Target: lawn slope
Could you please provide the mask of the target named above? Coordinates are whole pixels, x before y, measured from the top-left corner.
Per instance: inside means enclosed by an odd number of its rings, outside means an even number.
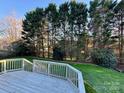
[[[83,73],[83,76],[85,81],[90,83],[96,91],[98,93],[124,93],[124,73],[122,73],[112,70],[101,67],[95,65],[89,64],[73,64],[71,65],[78,69]]]

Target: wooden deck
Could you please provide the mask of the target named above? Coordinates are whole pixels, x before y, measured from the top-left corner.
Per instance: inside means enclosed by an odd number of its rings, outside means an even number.
[[[68,81],[64,80],[49,76],[36,73],[23,71],[16,71],[14,72],[10,72],[3,74],[0,75],[0,93],[75,93],[73,88],[69,83]]]

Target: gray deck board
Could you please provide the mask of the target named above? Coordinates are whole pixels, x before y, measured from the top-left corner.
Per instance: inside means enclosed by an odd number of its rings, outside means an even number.
[[[13,72],[10,72],[0,75],[0,93],[75,93],[72,86],[70,85],[68,81],[64,80],[49,76],[36,73],[23,71],[17,71]]]

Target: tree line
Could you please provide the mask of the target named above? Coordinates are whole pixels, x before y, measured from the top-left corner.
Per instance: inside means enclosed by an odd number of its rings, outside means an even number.
[[[26,52],[33,55],[45,57],[47,56],[48,58],[52,57],[54,50],[61,51],[57,53],[59,53],[63,56],[65,61],[68,57],[71,60],[75,59],[75,60],[79,61],[86,60],[90,55],[89,42],[93,41],[92,42],[92,49],[97,48],[105,48],[109,47],[112,43],[118,42],[119,50],[119,54],[122,59],[123,53],[122,55],[123,49],[123,43],[124,43],[123,39],[123,35],[124,35],[123,31],[124,21],[123,23],[124,17],[124,1],[122,0],[122,1],[118,3],[117,0],[113,1],[114,0],[94,0],[90,2],[90,6],[91,7],[87,8],[87,5],[82,2],[76,2],[74,1],[70,2],[66,2],[58,6],[55,5],[57,4],[51,3],[47,6],[49,7],[43,8],[37,8],[34,10],[26,13],[25,18],[23,21],[23,25],[22,38],[23,44],[26,48]]]

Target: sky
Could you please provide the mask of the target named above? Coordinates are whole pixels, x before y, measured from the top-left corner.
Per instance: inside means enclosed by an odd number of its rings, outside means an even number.
[[[60,5],[62,3],[66,1],[71,1],[69,0],[0,0],[0,19],[5,18],[3,17],[8,16],[12,14],[13,12],[16,13],[17,18],[24,18],[24,16],[26,13],[27,12],[32,10],[36,8],[37,7],[47,7],[49,3],[54,2],[52,3],[56,3],[56,5]],[[77,0],[77,2],[84,2],[85,4],[89,4],[90,0]]]
[[[36,8],[37,7],[43,7],[43,8],[48,6],[48,4],[52,2],[52,3],[56,3],[56,5],[60,5],[62,3],[66,1],[72,1],[70,0],[0,0],[0,19],[2,19],[6,16],[8,16],[12,14],[13,13],[15,13],[17,18],[24,18],[24,16],[26,13],[27,12],[32,10]],[[89,8],[89,2],[92,0],[75,0],[78,2],[84,2]],[[118,0],[118,2],[120,1],[122,0]]]

